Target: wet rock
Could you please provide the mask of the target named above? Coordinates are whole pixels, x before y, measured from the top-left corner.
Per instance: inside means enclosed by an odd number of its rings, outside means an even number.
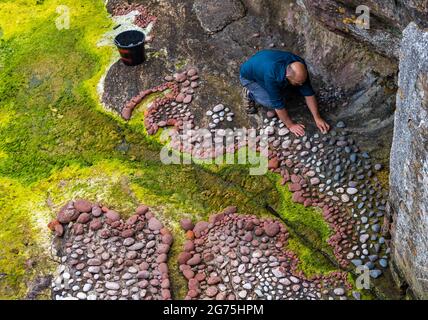
[[[110,220],[112,222],[119,221],[120,219],[120,214],[113,210],[108,210],[105,214],[106,218]]]
[[[74,207],[78,212],[83,213],[88,213],[92,211],[92,204],[89,202],[85,200],[76,200],[74,203]]]
[[[180,222],[181,227],[186,231],[191,230],[195,227],[194,226],[193,222],[189,219],[182,219]]]
[[[196,222],[195,228],[194,226],[193,231],[196,237],[199,237],[201,233],[201,232],[205,231],[208,227],[208,222],[202,221],[197,223]]]
[[[350,195],[354,195],[358,193],[358,189],[354,188],[347,188],[346,192]]]
[[[156,218],[152,217],[149,221],[148,224],[148,228],[153,231],[157,231],[162,229],[163,228],[163,224],[158,220]]]
[[[264,231],[268,236],[273,237],[277,235],[279,233],[280,229],[279,224],[277,223],[268,223],[270,224],[266,224],[264,228]]]
[[[223,106],[225,105],[220,104],[218,105],[217,105],[213,108],[213,112],[217,113],[223,111],[225,107]]]
[[[278,158],[273,158],[269,160],[268,167],[270,170],[274,170],[279,168],[279,162]]]
[[[119,290],[120,288],[120,284],[115,282],[106,282],[105,287],[110,290]]]
[[[208,297],[213,297],[217,295],[218,291],[217,287],[213,286],[209,286],[211,287],[208,287],[205,293]]]
[[[346,124],[342,121],[339,121],[336,125],[337,128],[342,128],[340,129],[345,128],[346,128]]]
[[[91,218],[89,214],[85,212],[81,214],[80,214],[79,218],[77,220],[78,223],[85,224],[90,221]],[[90,211],[92,209],[91,207]]]
[[[200,23],[205,32],[210,33],[214,33],[220,31],[232,22],[244,17],[245,13],[245,9],[242,3],[238,0],[213,0],[208,3],[208,2],[201,0],[195,0],[194,3],[193,8]]]
[[[91,221],[89,226],[91,230],[96,231],[102,228],[102,221],[98,218],[96,218]]]

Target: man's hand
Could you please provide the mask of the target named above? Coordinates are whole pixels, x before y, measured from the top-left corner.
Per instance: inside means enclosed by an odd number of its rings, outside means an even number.
[[[316,118],[315,120],[316,124],[320,131],[324,134],[328,133],[330,129],[330,125],[324,120],[321,118]]]
[[[297,136],[297,137],[301,137],[305,135],[305,126],[301,124],[296,124],[294,123],[288,126],[287,127],[290,131],[291,132]]]
[[[306,99],[307,104],[313,116],[317,126],[322,133],[325,134],[330,130],[330,127],[326,121],[324,121],[320,115],[318,108],[318,103],[315,96],[307,96]]]

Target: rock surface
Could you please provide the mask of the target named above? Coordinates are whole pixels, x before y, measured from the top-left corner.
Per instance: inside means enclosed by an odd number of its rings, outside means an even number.
[[[373,0],[365,1],[364,4],[370,11],[370,19],[368,28],[363,28],[361,24],[356,23],[356,18],[360,16],[363,12],[357,12],[356,8],[363,3],[353,0],[345,2],[333,0],[304,0],[305,4],[315,18],[325,25],[328,29],[339,34],[348,35],[364,43],[378,52],[391,57],[398,58],[401,37],[401,33],[404,29],[411,21],[415,21],[424,27],[428,26],[427,14],[428,10],[428,3],[425,1],[411,1],[407,0],[393,1],[383,1]]]
[[[200,23],[202,28],[208,33],[214,33],[223,30],[226,26],[235,21],[245,16],[245,8],[240,0],[213,0],[209,1],[199,0],[194,0],[193,8]]]
[[[416,296],[422,299],[428,299],[428,223],[428,114],[428,31],[418,28],[415,24],[411,24],[404,32],[404,36],[401,46],[401,55],[399,81],[399,91],[397,95],[397,106],[393,144],[391,153],[390,194],[393,246],[393,253],[397,264]]]

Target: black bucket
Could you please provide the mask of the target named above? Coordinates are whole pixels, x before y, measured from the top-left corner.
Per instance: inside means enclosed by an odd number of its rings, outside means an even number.
[[[145,33],[135,30],[130,30],[121,33],[116,36],[114,41],[121,55],[121,59],[125,65],[129,66],[133,66],[138,65],[145,61],[145,47],[144,49]]]

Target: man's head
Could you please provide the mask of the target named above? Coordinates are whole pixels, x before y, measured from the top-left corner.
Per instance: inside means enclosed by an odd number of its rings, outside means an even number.
[[[306,81],[308,76],[308,72],[306,67],[303,63],[299,62],[295,62],[293,63],[292,63],[287,67],[286,76],[289,82],[294,86],[299,86],[303,85],[305,81]]]

